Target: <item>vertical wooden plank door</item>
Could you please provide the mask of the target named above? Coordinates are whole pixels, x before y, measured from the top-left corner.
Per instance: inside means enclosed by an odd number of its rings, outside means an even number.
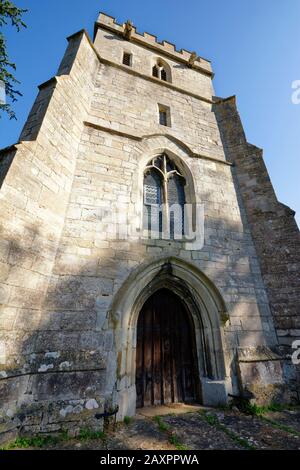
[[[196,391],[196,378],[197,368],[192,328],[190,320],[180,298],[167,289],[161,289],[148,299],[141,310],[138,321],[137,334],[136,375],[137,407],[184,402],[192,402],[197,400]]]

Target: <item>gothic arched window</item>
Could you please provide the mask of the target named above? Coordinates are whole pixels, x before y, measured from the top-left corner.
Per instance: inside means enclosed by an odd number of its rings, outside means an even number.
[[[181,239],[184,232],[184,206],[186,201],[185,194],[185,180],[173,162],[165,153],[161,155],[153,158],[147,165],[144,173],[143,226],[144,230],[154,233],[164,234],[164,238],[177,239]]]
[[[162,59],[158,59],[152,69],[152,76],[153,76],[167,82],[171,82],[171,69],[169,65],[164,61]]]

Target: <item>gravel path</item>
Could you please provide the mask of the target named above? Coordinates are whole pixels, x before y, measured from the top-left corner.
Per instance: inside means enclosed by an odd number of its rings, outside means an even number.
[[[200,407],[177,407],[171,408],[161,408],[144,410],[133,419],[127,421],[127,423],[117,424],[114,430],[107,431],[103,439],[88,439],[84,440],[76,439],[63,441],[48,448],[53,449],[68,449],[81,450],[85,449],[100,450],[190,450],[267,449],[283,449],[300,450],[300,410],[265,413],[262,417],[245,415],[237,410],[219,410]]]

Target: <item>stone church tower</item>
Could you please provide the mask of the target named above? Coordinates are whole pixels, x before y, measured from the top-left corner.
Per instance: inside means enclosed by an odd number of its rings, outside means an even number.
[[[63,429],[76,431],[81,427],[100,428],[103,423],[103,414],[118,409],[118,419],[135,414],[136,407],[180,401],[196,401],[208,405],[226,404],[230,396],[254,396],[258,403],[273,401],[289,401],[297,399],[297,375],[300,367],[292,363],[292,342],[300,338],[299,289],[299,234],[293,211],[277,200],[259,149],[247,142],[236,106],[235,97],[223,99],[214,97],[212,63],[186,50],[179,51],[169,42],[159,42],[151,33],[140,34],[130,22],[120,26],[111,16],[100,14],[95,26],[94,43],[83,30],[68,38],[68,46],[56,76],[39,86],[39,93],[18,142],[0,152],[0,208],[1,228],[0,251],[0,359],[1,433],[6,437],[17,431],[36,432],[54,432]],[[189,224],[195,233],[194,238],[187,237],[186,228]]]

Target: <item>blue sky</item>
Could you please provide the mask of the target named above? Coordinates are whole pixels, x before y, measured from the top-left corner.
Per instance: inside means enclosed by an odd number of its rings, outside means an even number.
[[[11,27],[5,29],[11,61],[17,64],[16,76],[21,82],[20,89],[24,95],[14,107],[18,120],[9,121],[4,115],[0,121],[0,148],[16,142],[37,93],[37,85],[49,79],[55,74],[66,47],[65,37],[83,28],[93,35],[93,24],[100,10],[117,18],[118,22],[123,22],[130,18],[141,32],[146,31],[157,35],[160,40],[165,39],[175,43],[177,47],[197,51],[199,55],[211,60],[216,74],[214,81],[216,95],[224,97],[237,94],[238,106],[249,142],[264,149],[264,158],[279,200],[296,210],[298,225],[300,221],[300,159],[299,122],[300,106],[292,103],[292,82],[300,79],[300,56],[299,52],[300,36],[300,0],[175,0],[153,0],[146,2],[135,0],[15,0],[17,5],[31,10],[25,16],[28,29],[17,34]]]

